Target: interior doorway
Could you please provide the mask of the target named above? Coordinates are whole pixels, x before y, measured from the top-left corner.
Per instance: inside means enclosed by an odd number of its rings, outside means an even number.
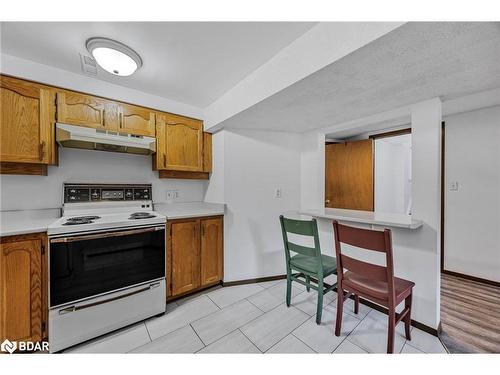
[[[327,142],[325,148],[325,207],[344,209],[381,212],[395,214],[410,215],[412,202],[411,195],[412,172],[411,167],[411,128],[406,128],[382,133],[360,135],[343,140]]]

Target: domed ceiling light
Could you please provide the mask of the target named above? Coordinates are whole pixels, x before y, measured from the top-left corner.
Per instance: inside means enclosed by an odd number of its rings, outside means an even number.
[[[129,76],[142,66],[142,60],[138,54],[128,46],[114,40],[106,38],[96,37],[87,40],[86,47],[89,52],[94,58],[97,61],[98,65],[111,74],[121,76]]]

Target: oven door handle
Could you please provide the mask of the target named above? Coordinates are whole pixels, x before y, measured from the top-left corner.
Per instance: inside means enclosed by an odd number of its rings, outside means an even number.
[[[151,283],[149,286],[118,296],[104,300],[91,303],[83,305],[73,305],[69,307],[62,309],[58,310],[59,315],[62,315],[81,310],[100,305],[106,303],[118,300],[150,290],[160,286],[160,281],[155,283]]]
[[[116,237],[152,232],[165,229],[165,227],[161,227],[157,226],[159,227],[155,227],[140,229],[112,232],[106,232],[102,233],[85,235],[64,237],[58,238],[54,238],[49,241],[52,243],[61,243],[74,242],[88,240],[107,238]]]

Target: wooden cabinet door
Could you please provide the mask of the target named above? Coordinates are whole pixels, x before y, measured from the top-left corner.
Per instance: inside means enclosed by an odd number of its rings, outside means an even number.
[[[120,112],[119,131],[131,134],[155,137],[155,114],[148,109],[131,105],[124,104],[120,104]]]
[[[373,211],[374,203],[373,160],[373,139],[326,145],[325,152],[325,206],[331,208],[337,208],[357,210]]]
[[[199,220],[184,221],[172,222],[170,226],[171,276],[170,282],[171,286],[172,296],[187,292],[200,286],[200,278],[199,245],[200,241],[199,224]]]
[[[103,99],[83,94],[71,92],[57,92],[57,121],[61,123],[81,126],[104,130],[118,131],[119,122],[118,105],[107,101]]]
[[[44,313],[42,303],[43,288],[42,283],[42,239],[27,239],[14,242],[0,243],[0,340],[8,339],[18,341],[40,341],[42,337],[42,321]]]
[[[153,170],[167,170],[166,142],[166,126],[164,120],[164,116],[157,113],[156,118],[156,153],[153,157]]]
[[[201,266],[201,285],[207,285],[222,280],[222,276],[223,272],[222,268],[223,264],[223,219],[218,217],[216,218],[201,219],[201,250],[200,254]]]
[[[203,171],[206,172],[212,172],[212,134],[203,132]]]
[[[165,128],[164,150],[165,156],[165,169],[171,170],[201,172],[203,171],[203,125],[202,121],[174,115],[166,114],[162,116],[162,123]]]
[[[51,160],[52,141],[51,132],[53,121],[54,96],[50,91],[34,84],[13,78],[2,76],[0,82],[1,112],[0,133],[0,158],[2,162],[49,164]]]

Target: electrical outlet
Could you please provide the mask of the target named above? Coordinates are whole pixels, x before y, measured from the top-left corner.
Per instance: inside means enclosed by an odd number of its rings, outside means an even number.
[[[177,190],[168,190],[166,193],[166,197],[167,201],[172,201],[178,198],[179,196],[179,191]]]
[[[168,200],[170,202],[174,200],[175,196],[175,190],[167,190],[167,202]]]

